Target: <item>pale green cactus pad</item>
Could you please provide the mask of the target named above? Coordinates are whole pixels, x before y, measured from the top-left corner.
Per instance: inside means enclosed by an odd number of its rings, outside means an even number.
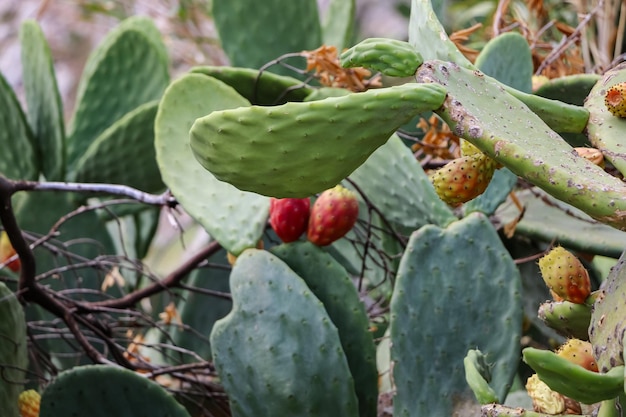
[[[356,0],[328,0],[326,9],[321,15],[322,40],[325,45],[331,45],[336,47],[340,51],[345,47],[349,45],[354,34],[354,25],[356,9]]]
[[[155,122],[155,144],[157,161],[163,180],[186,211],[229,251],[236,255],[246,248],[255,247],[263,232],[269,211],[269,199],[255,194],[241,191],[230,185],[218,180],[198,163],[189,146],[189,130],[196,119],[215,111],[249,105],[249,103],[232,88],[214,78],[199,74],[188,74],[171,84],[162,98]]]
[[[220,180],[228,182],[241,189],[275,197],[306,197],[334,186],[346,177],[367,159],[375,150],[385,143],[395,130],[418,114],[439,107],[445,98],[445,90],[439,86],[431,85],[407,84],[401,86],[379,89],[316,101],[301,103],[290,103],[274,107],[261,107],[255,106],[214,112],[197,120],[191,130],[191,146],[200,163]]]

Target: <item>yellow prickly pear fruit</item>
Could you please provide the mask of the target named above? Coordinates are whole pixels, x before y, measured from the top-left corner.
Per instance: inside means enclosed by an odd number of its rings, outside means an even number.
[[[21,417],[37,417],[39,416],[41,396],[37,391],[31,389],[22,392],[18,398],[18,405]]]
[[[598,367],[592,352],[592,346],[590,342],[584,341],[577,339],[570,339],[557,350],[557,355],[590,371],[594,372],[598,372]]]
[[[591,287],[589,275],[580,260],[570,252],[561,247],[556,247],[539,260],[538,264],[544,281],[551,291],[563,299],[571,302],[580,304],[584,303],[591,291]]]

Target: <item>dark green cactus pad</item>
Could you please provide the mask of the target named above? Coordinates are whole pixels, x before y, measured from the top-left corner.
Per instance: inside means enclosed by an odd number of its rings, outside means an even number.
[[[453,62],[465,68],[474,68],[473,64],[462,54],[453,42],[449,39],[434,10],[430,0],[411,0],[411,6],[409,28],[409,43],[422,55],[425,60],[440,60]],[[441,11],[445,10],[442,6]]]
[[[156,192],[165,189],[157,164],[154,143],[154,122],[158,107],[158,101],[151,101],[138,107],[122,117],[108,128],[94,140],[76,162],[73,176],[75,181],[89,183],[111,183],[127,185],[148,192]]]
[[[345,269],[330,255],[311,243],[302,241],[278,246],[273,248],[271,252],[288,265],[298,276],[302,278],[313,293],[323,304],[330,318],[338,329],[340,341],[346,356],[350,370],[354,380],[355,390],[359,404],[359,417],[376,417],[376,411],[378,396],[375,346],[372,335],[369,331],[369,321],[363,304],[360,300],[355,286]]]
[[[533,62],[530,48],[527,41],[521,34],[514,32],[506,32],[490,40],[482,50],[476,59],[475,63],[476,67],[486,74],[496,79],[502,83],[521,91],[528,93],[532,91]]]
[[[27,379],[26,372],[28,365],[28,356],[26,326],[23,308],[15,295],[4,283],[0,281],[0,369],[2,377],[0,381],[0,414],[4,417],[19,417],[18,402],[19,395],[23,390],[22,382]]]
[[[262,2],[251,0],[212,0],[212,13],[222,46],[229,58],[231,66],[253,68],[259,68],[268,62],[284,54],[315,49],[321,45],[322,39],[317,4],[315,0],[303,0],[295,2],[291,0],[266,0]],[[273,67],[272,71],[286,73],[287,71],[278,67]]]
[[[103,365],[91,365],[73,368],[58,375],[46,388],[42,395],[40,410],[40,417],[54,417],[88,415],[94,417],[108,417],[112,416],[127,417],[149,416],[154,417],[190,417],[187,411],[167,392],[158,384],[136,373],[126,369]]]
[[[410,77],[414,75],[417,69],[424,61],[421,56],[410,43],[397,40],[382,38],[370,38],[363,41],[342,53],[340,57],[341,65],[346,68],[361,67],[367,68],[391,77]]]
[[[466,381],[480,404],[488,404],[498,402],[498,396],[489,384],[491,378],[490,371],[490,367],[484,354],[478,350],[474,349],[470,349],[463,361],[464,365]]]
[[[426,224],[434,224],[440,226],[444,226],[457,219],[449,207],[437,196],[431,182],[411,151],[397,136],[393,135],[387,142],[373,153],[365,162],[350,175],[350,180],[354,181],[375,206],[379,208],[388,220],[414,230]]]
[[[321,16],[322,40],[325,45],[330,45],[335,46],[339,52],[349,45],[352,40],[354,33],[354,25],[356,10],[356,0],[329,0],[326,9]]]
[[[233,309],[229,315],[215,324],[211,337],[214,363],[231,403],[233,417],[274,416],[334,416],[357,417],[358,407],[353,381],[337,330],[323,306],[300,277],[278,258],[266,251],[250,249],[239,255],[231,274],[230,282],[233,299]]]
[[[567,76],[551,79],[539,87],[534,93],[535,95],[553,100],[557,100],[574,105],[582,106],[594,85],[602,78],[596,74],[576,74]]]
[[[624,349],[623,340],[626,329],[626,322],[622,311],[626,302],[626,251],[620,258],[618,263],[613,267],[607,279],[601,288],[604,292],[604,297],[600,297],[594,304],[589,331],[589,339],[594,348],[594,353],[600,372],[605,372],[624,363],[623,353]]]
[[[551,301],[543,303],[539,308],[538,313],[539,318],[547,325],[562,335],[568,337],[573,337],[582,340],[589,340],[588,330],[591,319],[591,306],[583,304],[577,304],[566,301],[558,302]]]
[[[510,387],[518,365],[522,314],[521,286],[519,273],[510,255],[504,247],[497,233],[486,217],[479,213],[472,213],[468,217],[451,224],[445,229],[430,225],[422,227],[412,235],[399,267],[394,293],[391,302],[391,353],[393,362],[393,377],[397,391],[394,401],[394,416],[453,415],[454,407],[461,406],[471,394],[465,380],[463,360],[468,350],[479,348],[486,356],[492,377],[490,384],[501,401]]]
[[[191,130],[191,146],[200,163],[220,180],[228,182],[243,190],[276,197],[306,197],[334,186],[346,177],[360,165],[378,148],[385,143],[395,130],[419,113],[439,107],[445,97],[445,90],[439,86],[429,85],[406,84],[401,86],[379,89],[316,101],[301,103],[290,103],[274,107],[242,107],[237,109],[214,112],[197,120]]]
[[[592,372],[562,357],[551,351],[528,347],[523,350],[523,360],[534,369],[539,378],[548,385],[551,389],[582,403],[587,404],[593,404],[605,400],[614,398],[624,391],[624,366],[618,366],[605,373]]]
[[[236,255],[248,247],[255,247],[264,230],[269,210],[269,199],[255,194],[243,192],[226,183],[219,181],[197,162],[189,146],[189,130],[197,118],[222,109],[246,106],[250,104],[233,89],[215,78],[199,74],[187,74],[171,84],[168,88],[161,101],[155,122],[155,143],[157,160],[163,180],[186,211],[204,227],[226,249]]]
[[[479,211],[489,216],[493,214],[507,198],[507,197],[514,188],[517,183],[518,177],[506,168],[497,169],[484,193],[464,204],[462,208],[465,215],[475,211]]]
[[[524,215],[516,225],[514,233],[547,243],[555,241],[564,246],[574,250],[611,257],[618,258],[626,246],[626,233],[601,223],[596,222],[583,212],[550,196],[538,189],[517,191],[516,196],[525,208]],[[509,200],[496,211],[496,215],[500,222],[504,224],[511,222],[519,216],[520,212],[516,205]]]
[[[33,180],[37,179],[39,171],[39,162],[36,154],[33,135],[27,122],[26,118],[14,93],[4,77],[0,74],[0,119],[0,145],[3,149],[0,153],[0,175],[10,178],[15,179]]]
[[[77,105],[72,121],[68,143],[69,163],[71,168],[97,137],[106,129],[121,117],[138,106],[153,100],[159,99],[169,82],[168,63],[163,57],[162,46],[155,43],[154,36],[146,35],[146,21],[140,21],[139,27],[135,28],[133,24],[126,24],[119,30],[112,31],[92,54],[82,75],[77,96]]]
[[[212,355],[209,337],[215,323],[229,313],[232,307],[232,302],[226,298],[212,297],[192,291],[184,292],[177,304],[177,308],[182,322],[186,326],[185,330],[176,323],[172,323],[170,334],[175,345],[191,350],[204,359],[211,360]],[[225,249],[220,251],[206,261],[219,266],[214,268],[198,268],[191,273],[186,283],[191,287],[226,293],[230,292],[229,282],[230,270]],[[196,361],[194,357],[184,357],[190,361]]]
[[[607,90],[614,85],[622,82],[626,82],[626,63],[621,63],[605,73],[592,89],[585,103],[585,108],[589,110],[590,116],[586,132],[590,142],[595,147],[602,151],[606,159],[610,161],[622,174],[626,174],[626,151],[624,148],[624,138],[626,135],[626,119],[613,116],[607,109],[604,102]]]
[[[626,229],[626,201],[623,197],[626,190],[623,182],[580,156],[559,136],[521,102],[505,92],[493,79],[479,72],[470,70],[445,62],[433,61],[422,65],[417,74],[421,82],[436,82],[446,87],[448,94],[446,101],[438,113],[451,127],[456,134],[463,137],[516,174],[541,188],[553,196],[580,209],[595,219],[621,229]]]
[[[28,110],[27,117],[34,136],[41,164],[41,170],[46,179],[52,181],[64,180],[65,171],[65,138],[63,112],[63,107],[57,85],[54,68],[49,46],[37,22],[32,20],[23,21],[20,31],[21,57],[24,89]]]
[[[315,90],[307,86],[301,81],[291,77],[278,75],[267,71],[261,72],[258,70],[247,68],[224,66],[202,66],[192,68],[190,72],[204,74],[216,78],[235,89],[238,93],[248,100],[251,104],[258,105],[274,105],[283,104],[290,101],[302,101]]]

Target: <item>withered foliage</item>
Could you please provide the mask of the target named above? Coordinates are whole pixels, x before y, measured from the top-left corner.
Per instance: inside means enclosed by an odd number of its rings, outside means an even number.
[[[433,115],[427,120],[422,117],[416,126],[424,132],[423,138],[419,141],[412,145],[412,150],[419,156],[428,156],[432,158],[438,158],[444,160],[454,159],[460,157],[459,137],[452,132],[447,124],[442,121],[435,115]]]

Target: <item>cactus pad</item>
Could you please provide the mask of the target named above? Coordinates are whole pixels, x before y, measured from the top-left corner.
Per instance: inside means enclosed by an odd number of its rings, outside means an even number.
[[[370,38],[363,41],[342,53],[340,58],[342,66],[347,68],[358,67],[364,67],[388,76],[397,77],[409,77],[414,75],[417,69],[423,62],[421,55],[408,43],[402,41],[383,38]]]
[[[211,336],[214,362],[223,385],[230,398],[233,417],[270,416],[329,416],[356,417],[358,408],[353,381],[337,331],[322,304],[312,293],[301,278],[278,258],[265,251],[249,248],[238,257],[231,274],[230,281],[234,309],[226,317],[215,324]]]
[[[496,79],[504,84],[526,93],[530,93],[532,89],[533,62],[530,48],[527,41],[521,34],[514,32],[506,32],[490,40],[485,46],[477,57],[475,63],[476,67],[486,74]]]
[[[377,148],[384,144],[395,130],[421,112],[438,108],[445,97],[445,90],[439,86],[408,84],[406,85],[374,90],[305,103],[290,103],[274,107],[259,107],[255,106],[214,112],[197,120],[191,130],[191,146],[200,163],[220,180],[228,182],[241,189],[277,197],[306,197],[334,186],[347,176],[366,160]]]
[[[188,74],[171,84],[161,101],[155,122],[155,143],[157,160],[163,180],[186,211],[229,251],[236,255],[248,247],[255,247],[263,232],[269,211],[269,199],[255,194],[243,192],[226,183],[219,181],[196,161],[189,146],[189,129],[197,118],[218,110],[249,105],[248,102],[230,87],[214,78],[199,74]]]
[[[394,416],[452,415],[456,402],[471,396],[465,380],[463,361],[469,349],[481,349],[491,367],[491,385],[501,401],[509,388],[518,366],[518,343],[521,332],[522,307],[520,275],[510,255],[503,245],[497,233],[485,216],[479,213],[472,213],[467,217],[451,224],[445,230],[430,224],[413,233],[400,264],[391,305],[391,355],[394,362],[393,373],[397,394],[394,400]]]
[[[102,365],[92,365],[73,368],[58,375],[43,393],[40,408],[40,417],[52,417],[88,415],[94,417],[135,417],[140,416],[165,417],[189,417],[187,411],[168,393],[156,383],[134,372],[125,369]]]
[[[341,50],[345,47],[350,44],[354,34],[354,26],[356,6],[356,0],[329,0],[326,11],[321,15],[322,37],[324,45],[331,45],[336,46],[337,50]]]

